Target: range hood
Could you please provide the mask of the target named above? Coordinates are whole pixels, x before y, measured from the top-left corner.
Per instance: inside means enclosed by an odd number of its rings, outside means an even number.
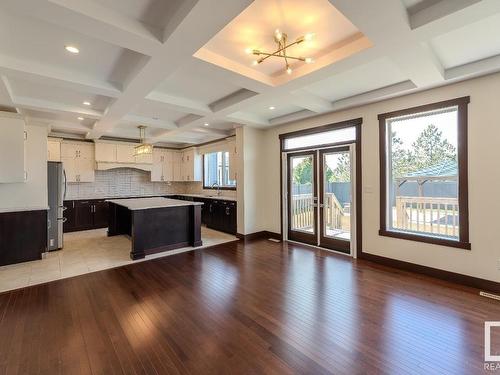
[[[141,170],[151,172],[152,170],[152,164],[146,163],[137,163],[109,162],[99,161],[97,162],[96,163],[96,170],[103,170],[101,171],[108,170],[122,168],[129,168]]]
[[[138,155],[134,155],[134,150],[138,143],[120,142],[102,140],[95,140],[95,152],[96,170],[107,170],[121,168],[131,168],[151,172],[153,164],[153,159],[151,154]]]

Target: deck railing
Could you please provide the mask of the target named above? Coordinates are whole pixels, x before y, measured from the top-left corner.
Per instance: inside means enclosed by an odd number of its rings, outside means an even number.
[[[314,210],[313,194],[297,194],[292,196],[291,212],[292,214],[291,220],[292,228],[296,229],[305,230],[312,228],[314,221]],[[325,215],[327,228],[340,228],[342,217],[345,214],[341,204],[333,193],[327,193],[325,197]]]
[[[396,201],[394,222],[393,224],[395,228],[450,236],[458,236],[459,226],[459,206],[457,198],[412,197],[402,196],[397,196]]]

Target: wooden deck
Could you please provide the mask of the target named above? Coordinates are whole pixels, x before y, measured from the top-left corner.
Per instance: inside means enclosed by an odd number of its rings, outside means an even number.
[[[411,273],[402,272],[299,245],[280,244],[259,240],[249,243],[237,242],[76,277],[0,294],[0,374],[293,374],[359,374],[363,373],[422,374],[474,374],[483,372],[483,328],[485,320],[500,320],[500,303],[477,296],[477,291]],[[496,353],[500,348],[500,332],[494,330]]]

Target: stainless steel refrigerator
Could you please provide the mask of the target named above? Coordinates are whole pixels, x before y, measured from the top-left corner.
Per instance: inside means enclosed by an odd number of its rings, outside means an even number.
[[[63,248],[63,224],[65,220],[63,213],[65,209],[63,205],[66,192],[66,180],[62,162],[48,162],[47,172],[48,190],[48,201],[49,207],[47,228],[48,226],[48,242],[47,247],[49,251],[57,250]]]

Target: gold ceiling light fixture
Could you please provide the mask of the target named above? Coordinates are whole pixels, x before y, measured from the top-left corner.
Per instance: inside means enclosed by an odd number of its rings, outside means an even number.
[[[247,54],[252,54],[260,58],[251,62],[255,66],[260,64],[270,57],[275,57],[284,59],[286,72],[290,75],[293,71],[288,60],[298,60],[306,63],[310,63],[314,62],[311,57],[293,56],[288,54],[288,49],[291,47],[313,39],[314,37],[314,33],[309,33],[299,37],[292,42],[288,42],[288,35],[277,29],[274,34],[274,40],[277,45],[277,50],[271,53],[266,52],[258,49],[246,49]]]
[[[145,136],[146,126],[140,125],[138,127],[140,134],[140,145],[135,147],[134,150],[134,156],[149,155],[153,153],[153,145],[145,142]]]

